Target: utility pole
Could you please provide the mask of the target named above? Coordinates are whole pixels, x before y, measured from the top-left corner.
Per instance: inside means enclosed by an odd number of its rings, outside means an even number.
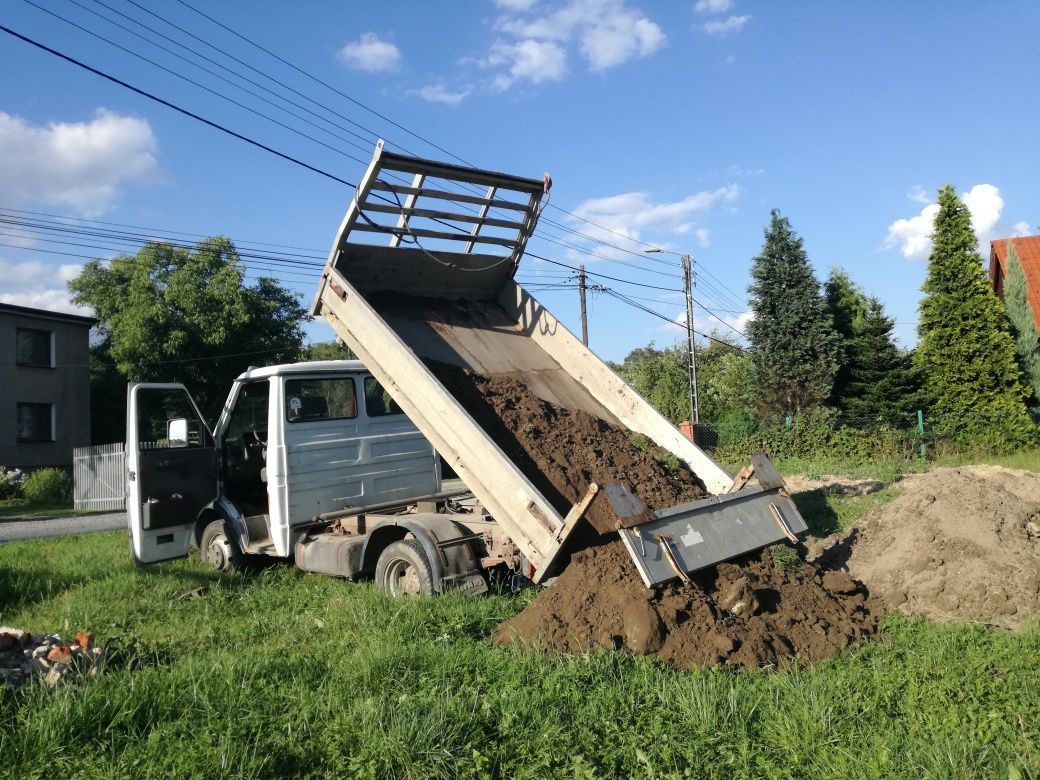
[[[579,267],[578,280],[580,304],[580,309],[583,344],[587,347],[589,342],[588,337],[587,315],[586,308],[586,277],[584,265],[582,263]]]
[[[692,288],[695,283],[693,264],[693,259],[688,253],[682,253],[681,256],[686,304],[686,319],[688,362],[688,372],[690,419],[694,426],[699,425],[699,413],[698,394],[696,378],[696,358],[694,338],[694,317]],[[675,251],[655,247],[643,250],[646,253],[663,253],[681,255]]]
[[[696,372],[696,360],[694,335],[694,318],[692,288],[694,284],[693,263],[692,257],[684,253],[681,258],[684,278],[684,284],[686,303],[686,322],[688,345],[688,373],[691,419],[695,426],[699,424],[699,411]]]

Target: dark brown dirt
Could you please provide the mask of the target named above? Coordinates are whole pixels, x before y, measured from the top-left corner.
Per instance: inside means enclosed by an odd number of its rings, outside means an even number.
[[[633,436],[629,431],[614,426],[583,411],[566,409],[546,402],[534,395],[522,382],[510,377],[488,377],[455,366],[429,361],[428,366],[482,427],[558,511],[564,515],[582,498],[591,482],[617,481],[624,484],[651,508],[663,508],[707,495],[704,485],[686,466],[650,441]],[[603,495],[596,498],[586,513],[586,519],[601,534],[616,530],[616,515]]]
[[[795,562],[792,569],[776,565],[769,550],[693,575],[690,585],[677,583],[655,591],[645,588],[624,546],[618,541],[579,552],[556,582],[541,593],[524,611],[503,623],[493,634],[498,643],[520,641],[567,653],[582,653],[595,648],[653,655],[678,668],[719,665],[734,668],[783,667],[793,663],[814,663],[875,634],[880,611],[861,585],[843,571],[822,571],[810,564]]]
[[[862,585],[840,570],[825,572],[796,559],[790,569],[776,565],[769,551],[702,571],[687,585],[678,582],[655,591],[645,587],[627,551],[613,533],[617,517],[602,494],[592,504],[585,517],[601,536],[591,534],[582,541],[594,545],[575,553],[555,584],[543,591],[523,612],[502,624],[493,635],[497,642],[521,641],[568,653],[581,653],[597,647],[654,656],[681,669],[698,666],[763,667],[815,662],[875,633],[879,614]],[[540,399],[521,382],[508,376],[488,377],[457,367],[429,361],[430,369],[562,515],[583,496],[590,482],[620,481],[654,510],[708,495],[702,482],[686,466],[652,443],[584,412],[558,407]]]

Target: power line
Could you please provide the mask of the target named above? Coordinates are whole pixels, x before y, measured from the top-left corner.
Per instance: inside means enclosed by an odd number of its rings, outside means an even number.
[[[275,149],[163,99],[159,97],[43,44],[0,24],[0,30],[44,51],[138,94],[238,139],[320,175],[342,184],[352,187],[357,186],[346,180],[308,164],[292,156]]]
[[[366,162],[350,154],[334,147],[287,124],[264,114],[195,80],[115,42],[110,39],[39,5],[32,0],[22,0],[28,4],[77,29],[190,84],[238,107],[332,151],[365,166]],[[265,101],[279,109],[272,101]]]

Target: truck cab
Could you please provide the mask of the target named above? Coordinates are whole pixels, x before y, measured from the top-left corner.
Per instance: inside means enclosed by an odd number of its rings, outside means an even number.
[[[310,570],[328,570],[328,552],[354,558],[326,573],[352,576],[363,572],[366,551],[370,569],[385,546],[417,537],[407,526],[444,526],[443,505],[438,513],[434,499],[444,496],[438,454],[360,360],[308,362],[251,369],[236,378],[215,427],[210,428],[184,385],[141,383],[128,387],[127,456],[127,503],[134,561],[142,564],[185,557],[193,544],[200,548],[204,560],[221,569],[234,568],[245,555],[288,558]],[[457,538],[462,533],[452,524],[433,538]],[[416,512],[422,499],[437,518],[420,517]],[[394,513],[367,517],[365,511],[391,509]],[[381,521],[397,531],[372,532]],[[334,551],[327,533],[335,527],[338,531]],[[444,558],[432,549],[426,557]],[[385,543],[371,547],[376,535]],[[463,561],[462,569],[480,568]],[[416,574],[403,570],[401,578]]]

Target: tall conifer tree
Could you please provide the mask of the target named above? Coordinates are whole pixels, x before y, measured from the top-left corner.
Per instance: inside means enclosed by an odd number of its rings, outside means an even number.
[[[977,241],[967,207],[958,199],[952,186],[946,184],[938,193],[939,210],[935,218],[932,250],[920,305],[919,343],[915,356],[930,404],[932,427],[950,434],[962,444],[979,442],[1002,450],[1035,443],[1037,431],[1027,412],[1025,401],[1027,394],[1016,359],[1006,313],[988,284],[977,249]]]
[[[851,279],[845,269],[834,267],[824,285],[824,297],[825,309],[839,338],[841,353],[839,357],[839,367],[829,399],[827,404],[843,409],[845,399],[848,395],[848,386],[851,367],[850,342],[855,336],[867,313],[867,297],[863,292]]]
[[[916,386],[909,356],[898,349],[893,339],[894,320],[885,315],[883,306],[878,298],[868,298],[866,312],[857,323],[852,336],[846,345],[847,363],[847,379],[839,406],[848,416],[901,428],[910,427],[916,404]]]
[[[792,229],[787,218],[773,209],[761,253],[753,259],[751,271],[753,282],[749,289],[753,318],[747,328],[755,369],[756,400],[765,416],[803,413],[821,404],[830,395],[838,365],[838,339],[825,312],[819,284],[811,267],[801,239]]]
[[[1004,284],[1004,299],[1014,341],[1016,354],[1027,384],[1032,393],[1031,404],[1034,418],[1040,417],[1040,342],[1032,309],[1028,301],[1025,274],[1013,242],[1008,241],[1007,272]]]

